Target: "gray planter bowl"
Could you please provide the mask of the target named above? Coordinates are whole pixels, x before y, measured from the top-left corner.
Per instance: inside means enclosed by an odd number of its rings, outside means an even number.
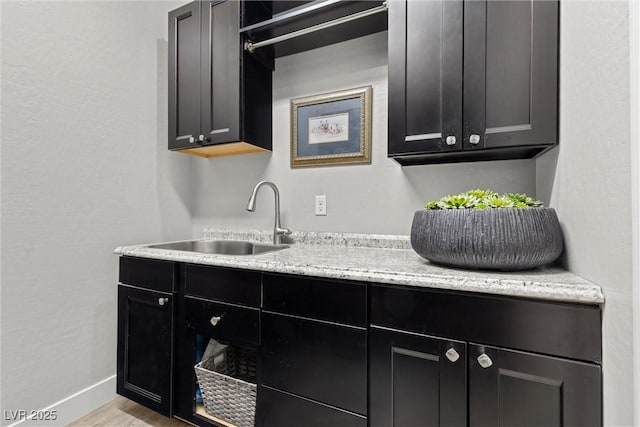
[[[470,209],[438,210],[421,210],[415,212],[411,232],[411,243],[414,250],[421,256],[433,262],[449,266],[477,269],[489,269],[515,271],[529,269],[549,264],[559,257],[563,249],[563,240],[561,228],[554,209],[550,208],[501,208],[480,210]]]

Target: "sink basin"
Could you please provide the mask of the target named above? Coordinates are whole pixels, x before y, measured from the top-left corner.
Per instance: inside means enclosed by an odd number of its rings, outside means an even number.
[[[150,245],[149,248],[186,251],[210,254],[239,255],[252,255],[265,253],[279,250],[287,248],[287,245],[278,245],[258,243],[243,241],[213,240],[193,240],[162,244]]]

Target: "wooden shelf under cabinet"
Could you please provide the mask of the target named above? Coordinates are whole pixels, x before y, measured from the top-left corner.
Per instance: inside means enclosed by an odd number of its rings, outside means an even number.
[[[204,405],[200,403],[196,404],[196,409],[195,413],[200,416],[206,418],[215,422],[223,426],[230,427],[237,427],[237,426],[214,416],[209,414],[205,411]]]

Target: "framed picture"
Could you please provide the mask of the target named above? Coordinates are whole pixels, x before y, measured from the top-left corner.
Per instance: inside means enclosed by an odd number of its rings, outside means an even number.
[[[365,87],[301,98],[291,100],[291,168],[345,164],[371,163],[371,100],[372,86]]]

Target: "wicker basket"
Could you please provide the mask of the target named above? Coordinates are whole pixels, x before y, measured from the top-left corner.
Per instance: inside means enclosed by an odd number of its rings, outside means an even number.
[[[255,352],[228,346],[221,352],[208,359],[196,364],[194,368],[201,391],[206,412],[211,415],[240,427],[254,427],[257,388],[256,384],[244,380],[244,379],[255,380],[256,359]]]

